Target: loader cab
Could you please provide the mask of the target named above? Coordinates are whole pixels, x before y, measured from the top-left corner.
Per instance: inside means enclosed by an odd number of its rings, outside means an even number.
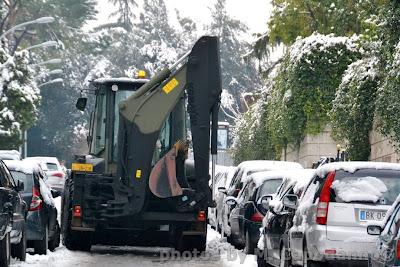
[[[88,139],[89,149],[89,154],[105,160],[105,168],[108,173],[116,173],[117,169],[118,156],[118,134],[120,117],[118,104],[130,96],[149,80],[145,79],[113,78],[102,78],[96,80],[92,83],[96,89],[95,93],[96,95],[95,106],[90,118],[90,127]],[[174,110],[165,122],[162,128],[154,151],[153,164],[160,158],[165,155],[168,150],[172,147],[175,141],[186,137],[186,126],[185,119],[186,115],[184,103],[184,99],[182,99],[181,104],[177,105]]]
[[[88,135],[89,154],[99,158],[103,158],[106,162],[106,169],[113,173],[116,168],[115,163],[117,160],[118,150],[117,139],[118,135],[119,115],[118,103],[131,95],[149,80],[145,79],[114,78],[101,78],[93,81],[92,84],[95,88],[95,96],[96,94],[94,110],[91,113],[90,118],[89,137]]]

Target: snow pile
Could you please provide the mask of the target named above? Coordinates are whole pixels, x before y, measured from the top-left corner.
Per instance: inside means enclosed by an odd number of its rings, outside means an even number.
[[[55,206],[55,203],[51,193],[50,187],[43,179],[39,179],[40,191],[42,197],[45,203],[52,206]]]
[[[388,190],[386,186],[379,178],[373,177],[367,176],[369,177],[363,177],[356,180],[352,180],[348,181],[344,180],[337,180],[333,182],[332,187],[335,191],[337,196],[345,202],[362,201],[375,203],[382,197],[384,192]]]
[[[400,171],[400,164],[396,163],[376,162],[359,162],[356,161],[352,162],[339,162],[329,163],[321,166],[317,169],[316,174],[321,177],[323,177],[330,172],[335,171],[342,170],[351,173],[355,173],[357,170],[362,169],[388,170],[396,170]]]
[[[290,55],[290,62],[293,62],[293,64],[296,64],[306,57],[310,55],[317,50],[321,51],[326,51],[331,48],[339,45],[343,45],[347,50],[357,52],[357,47],[355,43],[356,37],[351,38],[345,37],[337,37],[333,35],[324,35],[317,33],[315,33],[310,36],[302,39],[297,39],[295,43],[291,46]]]

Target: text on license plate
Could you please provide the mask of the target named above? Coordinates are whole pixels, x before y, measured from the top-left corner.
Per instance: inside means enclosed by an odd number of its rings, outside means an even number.
[[[360,210],[359,215],[360,222],[361,221],[369,221],[373,220],[378,221],[382,221],[386,215],[386,211],[380,211],[364,210]]]

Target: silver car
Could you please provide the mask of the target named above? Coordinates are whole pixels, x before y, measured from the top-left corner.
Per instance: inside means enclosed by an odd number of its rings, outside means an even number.
[[[369,255],[375,248],[376,236],[367,235],[367,225],[376,224],[383,221],[387,211],[395,200],[400,191],[400,164],[363,162],[342,162],[327,164],[318,168],[315,176],[307,187],[303,194],[293,220],[293,226],[289,231],[289,255],[291,264],[302,266],[323,266],[330,262],[333,267],[342,262],[355,266],[360,264],[367,265]]]

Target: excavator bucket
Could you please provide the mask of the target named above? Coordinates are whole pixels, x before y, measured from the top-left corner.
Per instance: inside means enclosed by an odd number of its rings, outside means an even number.
[[[149,179],[149,187],[152,193],[156,196],[160,198],[166,198],[178,196],[182,195],[183,191],[181,187],[178,182],[176,175],[176,152],[175,148],[169,151],[164,157],[160,159],[156,165],[154,166]]]

